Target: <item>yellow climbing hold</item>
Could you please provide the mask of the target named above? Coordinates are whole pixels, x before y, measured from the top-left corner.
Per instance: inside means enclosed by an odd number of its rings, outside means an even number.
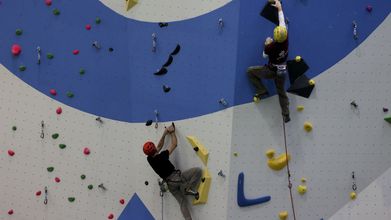
[[[280,170],[284,168],[287,164],[287,159],[290,160],[290,155],[286,156],[286,153],[284,153],[278,156],[279,157],[274,157],[275,153],[275,150],[273,149],[271,149],[265,152],[266,156],[270,159],[268,159],[267,163],[270,168],[274,170]]]
[[[312,124],[311,123],[307,121],[307,122],[304,123],[304,130],[308,132],[311,132],[313,128]]]
[[[279,216],[280,220],[286,220],[288,216],[288,212],[286,211],[281,211],[279,214]]]
[[[300,195],[304,195],[307,191],[307,186],[301,185],[300,184],[297,188],[297,190]]]
[[[138,0],[126,0],[126,10],[128,11],[138,3]]]
[[[301,112],[302,111],[304,110],[304,106],[300,105],[297,106],[297,111]]]
[[[301,56],[296,56],[295,59],[296,62],[300,62],[302,60]]]
[[[189,142],[192,146],[194,150],[198,156],[204,164],[206,167],[207,165],[209,154],[208,150],[206,149],[204,145],[200,143],[200,142],[196,137],[192,136],[188,136],[186,137]]]
[[[357,192],[351,192],[350,194],[350,198],[353,200],[355,200],[357,196],[356,193]]]
[[[198,189],[199,195],[199,196],[198,200],[194,199],[193,202],[194,205],[200,204],[204,204],[207,202],[208,198],[209,191],[211,183],[211,177],[208,170],[206,168],[203,172],[203,175],[201,179],[201,182]]]
[[[314,84],[315,86],[315,81],[313,80],[309,80],[309,84],[313,86]]]
[[[302,179],[301,177],[301,182],[304,183],[308,182],[307,181],[307,179],[303,177]]]

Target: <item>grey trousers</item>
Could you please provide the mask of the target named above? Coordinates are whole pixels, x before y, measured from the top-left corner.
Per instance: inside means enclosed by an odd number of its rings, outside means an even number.
[[[285,82],[285,75],[279,76],[277,75],[276,71],[271,70],[268,66],[252,66],[247,69],[247,74],[249,78],[249,79],[254,86],[256,90],[256,93],[262,95],[266,93],[267,93],[267,91],[261,80],[262,79],[274,79],[275,84],[277,92],[279,97],[279,101],[281,108],[282,114],[285,115],[289,115],[289,100],[286,93],[284,86]]]
[[[189,188],[193,190],[193,191],[197,191],[197,188],[201,180],[202,174],[202,170],[199,168],[192,168],[183,172],[177,171],[172,174],[168,177],[166,179],[167,184],[169,190],[178,202],[180,206],[181,211],[185,220],[192,220],[190,212],[188,208],[188,203],[185,197],[185,190]]]

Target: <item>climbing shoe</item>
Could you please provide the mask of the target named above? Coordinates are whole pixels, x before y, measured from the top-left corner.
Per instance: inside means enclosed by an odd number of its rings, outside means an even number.
[[[194,191],[191,189],[186,189],[185,191],[185,195],[190,195],[194,196],[197,201],[199,198],[199,193],[195,191]]]
[[[262,98],[264,98],[270,94],[267,92],[261,94],[257,93],[253,96],[253,100],[255,103],[259,103]]]
[[[283,115],[284,124],[285,123],[287,123],[291,120],[289,115]]]

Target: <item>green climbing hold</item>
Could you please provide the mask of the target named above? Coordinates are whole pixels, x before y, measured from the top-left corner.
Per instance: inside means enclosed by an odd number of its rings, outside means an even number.
[[[75,197],[68,197],[68,201],[70,202],[74,202],[75,201]]]
[[[385,117],[384,120],[390,123],[391,123],[391,115],[389,115]]]
[[[54,171],[54,167],[48,167],[47,170],[49,172],[53,172]]]
[[[54,57],[55,56],[51,53],[47,53],[46,57],[47,55],[47,59],[53,59]]]
[[[83,181],[86,177],[87,176],[83,174],[82,176],[81,174],[81,178]]]
[[[101,22],[101,20],[98,16],[95,20],[96,25],[97,24],[100,24]]]
[[[93,189],[93,185],[88,185],[88,189],[91,190]]]
[[[55,139],[57,139],[59,136],[59,134],[57,133],[53,134],[52,133],[52,138]]]
[[[72,98],[74,97],[74,94],[71,92],[67,92],[67,97]]]
[[[60,10],[56,8],[56,9],[53,10],[53,14],[57,16],[60,15]]]
[[[19,66],[19,71],[23,72],[24,71],[26,70],[26,66],[22,65]]]
[[[21,29],[16,29],[15,33],[18,37],[19,36],[23,34],[23,30]]]
[[[81,75],[84,75],[85,73],[85,71],[82,67],[79,71],[80,76]]]
[[[61,149],[65,149],[66,147],[66,145],[64,144],[59,144],[59,148]]]
[[[17,129],[16,125],[15,127],[14,125],[12,128],[13,131],[16,131]]]

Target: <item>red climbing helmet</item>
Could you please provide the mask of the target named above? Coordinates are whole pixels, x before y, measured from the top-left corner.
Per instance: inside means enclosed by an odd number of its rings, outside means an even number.
[[[157,151],[154,143],[150,141],[149,141],[145,143],[143,147],[143,151],[146,155],[151,156],[153,156],[156,152]]]

